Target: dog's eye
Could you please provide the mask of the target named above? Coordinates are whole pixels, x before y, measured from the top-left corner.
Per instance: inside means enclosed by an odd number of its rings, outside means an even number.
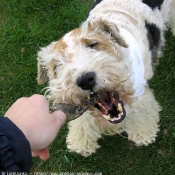
[[[100,43],[97,42],[95,42],[88,45],[89,48],[92,48]]]

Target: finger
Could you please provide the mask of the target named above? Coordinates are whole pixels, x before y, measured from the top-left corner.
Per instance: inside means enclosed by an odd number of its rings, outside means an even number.
[[[28,97],[22,97],[16,100],[16,102],[11,106],[18,106],[24,103],[26,103],[26,101],[30,98]]]
[[[39,155],[39,151],[32,151],[32,157],[37,157]]]
[[[39,151],[39,155],[40,159],[45,160],[47,160],[50,156],[50,154],[48,148],[46,148],[44,149]]]
[[[34,102],[39,105],[42,104],[42,105],[45,104],[47,106],[49,106],[49,103],[47,99],[42,95],[38,94],[35,94],[31,96],[30,99],[32,102],[33,103]]]

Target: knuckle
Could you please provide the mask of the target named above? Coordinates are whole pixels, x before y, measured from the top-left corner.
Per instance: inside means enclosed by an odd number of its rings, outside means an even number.
[[[22,101],[26,101],[27,98],[26,97],[22,97],[18,99],[17,98],[16,103],[21,103]]]
[[[35,94],[31,96],[30,99],[35,102],[38,103],[48,103],[46,99],[43,95],[37,94]]]
[[[38,94],[35,94],[30,97],[31,98],[37,100],[41,100],[45,98],[43,96]]]

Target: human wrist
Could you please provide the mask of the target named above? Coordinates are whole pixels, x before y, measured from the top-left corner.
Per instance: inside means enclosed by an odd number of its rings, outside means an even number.
[[[27,126],[25,126],[24,122],[19,119],[15,119],[11,117],[5,116],[6,117],[21,131],[29,142],[30,144],[29,136],[30,132]]]

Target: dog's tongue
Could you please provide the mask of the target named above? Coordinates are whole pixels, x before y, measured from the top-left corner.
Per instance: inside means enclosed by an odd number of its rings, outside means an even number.
[[[95,107],[100,110],[103,114],[103,117],[112,123],[116,124],[122,122],[124,119],[126,115],[125,108],[124,110],[123,103],[119,100],[119,96],[118,92],[112,92],[106,91],[100,95],[95,103]]]
[[[101,107],[101,112],[102,110],[103,114],[106,114],[104,115],[108,114],[108,111],[112,109],[112,105],[114,104],[111,103],[112,97],[112,93],[108,92],[103,93],[97,100],[96,103],[97,104]]]

